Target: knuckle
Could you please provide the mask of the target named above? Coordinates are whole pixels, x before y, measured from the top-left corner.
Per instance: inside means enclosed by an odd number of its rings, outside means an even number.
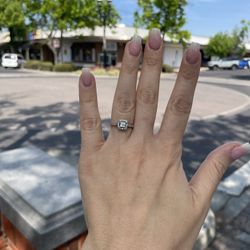
[[[192,103],[189,101],[183,96],[178,96],[171,98],[170,103],[170,109],[173,113],[178,115],[179,114],[189,114],[191,111]]]
[[[156,147],[158,152],[165,157],[166,160],[164,161],[167,165],[168,168],[179,166],[177,168],[180,166],[182,166],[181,162],[182,152],[182,145],[181,143],[176,141],[177,140],[172,141],[170,140],[166,140],[159,134],[157,134],[155,138],[156,138],[156,142],[155,147]]]
[[[80,121],[80,125],[83,130],[93,130],[99,127],[100,125],[101,127],[101,122],[99,118],[93,118],[87,117],[89,118],[81,118]]]
[[[138,99],[144,103],[147,104],[155,104],[156,102],[157,96],[154,90],[150,88],[143,88],[139,90],[138,95]]]
[[[176,164],[178,167],[182,166],[181,161],[181,156],[182,148],[180,144],[179,144],[175,146],[177,147],[170,146],[166,147],[166,149],[164,153],[168,163],[168,166],[169,168],[174,167],[176,168]]]
[[[136,73],[137,73],[138,69],[138,66],[133,63],[123,62],[123,69],[125,72],[126,73],[130,75],[132,75]]]
[[[81,98],[81,101],[83,104],[94,103],[96,102],[96,95],[94,94],[88,94],[90,95],[85,95],[84,98]]]
[[[197,70],[196,68],[184,67],[183,66],[182,73],[182,77],[186,80],[192,80],[196,78],[197,76]]]
[[[221,179],[225,171],[226,167],[224,163],[220,160],[214,160],[211,167],[209,168],[210,172],[210,177],[213,182],[215,181],[214,177],[216,177],[216,180]]]
[[[160,57],[152,56],[145,56],[144,61],[145,59],[145,64],[149,66],[155,66],[160,65],[161,61],[161,58]]]
[[[117,98],[116,103],[117,101],[117,108],[119,112],[126,113],[131,112],[135,107],[135,103],[131,98],[129,94],[130,93],[122,93],[124,94],[120,94]]]

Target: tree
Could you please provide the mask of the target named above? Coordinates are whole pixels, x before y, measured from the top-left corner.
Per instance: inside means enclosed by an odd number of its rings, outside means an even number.
[[[63,58],[64,57],[58,58],[62,45],[63,41],[63,33],[66,31],[86,27],[94,29],[95,25],[102,25],[97,11],[97,1],[89,0],[39,0],[41,1],[33,0],[26,0],[27,5],[28,9],[33,10],[29,12],[29,18],[34,25],[38,28],[47,30],[49,34],[48,39],[52,49],[57,55],[57,60],[62,62]],[[111,18],[107,20],[109,25],[114,25],[117,21],[119,16],[113,6],[111,8],[112,14]],[[55,37],[55,34],[59,31],[60,33],[60,45],[55,52],[55,50],[52,45],[52,42]],[[102,8],[106,8],[105,3]]]
[[[241,20],[241,27],[239,28],[234,28],[232,32],[231,33],[221,32],[220,32],[216,34],[209,40],[209,44],[207,46],[205,50],[205,53],[209,56],[217,56],[221,58],[226,57],[240,57],[244,55],[246,51],[245,44],[246,39],[248,36],[248,28],[250,24],[250,22],[248,21],[243,20],[242,22]]]
[[[231,36],[227,33],[219,32],[209,40],[209,44],[207,46],[205,50],[205,53],[209,56],[217,56],[221,58],[226,57],[227,57],[230,55],[233,48],[233,40]]]
[[[99,1],[97,2],[98,16],[100,17],[99,21],[100,19],[99,25],[103,26],[103,49],[102,47],[103,53],[103,65],[105,69],[108,65],[107,64],[107,54],[106,31],[106,27],[114,27],[118,19],[120,19],[119,15],[111,4],[111,1],[107,0],[104,1]]]
[[[135,19],[134,25],[137,27],[141,26],[150,29],[155,27],[160,29],[163,36],[168,35],[171,39],[179,41],[184,43],[185,40],[190,38],[190,35],[188,31],[182,29],[186,21],[185,17],[185,13],[184,9],[187,4],[187,0],[138,0],[138,5],[141,9],[140,11],[136,11],[134,15]]]
[[[13,53],[16,49],[16,45],[18,42],[26,40],[27,34],[27,32],[25,24],[25,16],[23,10],[22,1],[18,0],[0,0],[0,29],[6,29],[9,31],[10,35],[10,48]]]
[[[120,19],[120,16],[117,11],[111,3],[110,4],[108,0],[102,0],[101,5],[100,3],[99,5],[97,1],[94,2],[97,2],[97,5],[95,8],[97,9],[97,25],[101,25],[99,26],[105,25],[111,28],[115,26]],[[105,12],[106,14],[106,18],[104,18]]]
[[[10,0],[0,0],[0,28],[6,28],[9,30],[11,39],[10,43],[11,45],[15,44],[15,41],[26,41],[29,32],[41,29],[48,32],[48,43],[51,47],[52,51],[57,55],[57,60],[59,61],[58,56],[61,50],[61,46],[56,50],[53,48],[52,43],[56,33],[60,32],[60,45],[63,41],[63,33],[66,31],[86,27],[94,29],[95,25],[102,25],[100,18],[98,14],[97,1],[89,0]],[[112,4],[110,12],[110,16],[107,20],[107,26],[113,26],[117,23],[119,16]],[[104,0],[102,8],[107,8],[107,1]]]

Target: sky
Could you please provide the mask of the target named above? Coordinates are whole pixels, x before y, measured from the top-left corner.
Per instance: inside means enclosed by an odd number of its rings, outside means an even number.
[[[187,21],[184,28],[190,31],[192,35],[208,36],[208,37],[212,36],[216,33],[222,31],[231,31],[234,27],[239,26],[242,19],[250,20],[250,0],[188,0],[188,4],[186,7],[186,17]],[[133,26],[133,15],[134,11],[138,9],[137,0],[113,0],[112,2],[118,11],[121,17],[121,21],[120,22],[125,24],[128,26]]]

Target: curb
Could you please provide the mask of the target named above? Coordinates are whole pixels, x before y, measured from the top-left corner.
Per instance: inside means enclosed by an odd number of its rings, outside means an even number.
[[[196,117],[190,118],[190,121],[195,121],[210,120],[218,118],[226,117],[234,115],[246,110],[249,108],[250,108],[250,99],[249,97],[249,101],[246,103],[236,108],[222,112],[218,114],[211,115],[205,116],[201,118]]]

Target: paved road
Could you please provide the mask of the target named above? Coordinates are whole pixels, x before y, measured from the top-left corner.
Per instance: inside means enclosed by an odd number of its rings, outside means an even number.
[[[72,164],[77,164],[80,144],[80,138],[77,119],[78,107],[77,98],[76,77],[71,76],[59,78],[55,76],[42,75],[38,77],[36,73],[13,71],[14,78],[6,77],[1,77],[0,71],[0,91],[2,100],[0,100],[1,110],[5,117],[0,119],[0,150],[6,150],[26,145],[31,143],[55,156]],[[185,168],[188,178],[190,178],[207,155],[211,150],[229,140],[238,140],[244,142],[249,140],[250,136],[250,107],[234,115],[217,117],[216,119],[200,120],[192,120],[189,124],[183,142],[183,159]],[[229,224],[225,223],[222,216],[219,217],[216,239],[208,250],[240,249],[245,250],[250,249],[250,243],[247,243],[250,237],[250,219],[249,215],[250,207],[250,202],[243,212]],[[250,87],[245,84],[241,86],[239,79],[235,78],[237,84],[222,84],[221,82],[218,86],[226,88],[226,90],[234,90],[250,97]],[[206,83],[203,80],[199,86],[203,91],[205,86],[217,86],[216,81],[216,75],[219,72],[203,72],[201,75],[212,74],[210,79],[215,79]],[[99,84],[106,86],[99,93],[102,97],[107,90],[114,87],[114,82],[103,79],[99,79]],[[236,161],[225,176],[230,175],[233,171],[247,162],[249,158],[245,157],[239,161]],[[165,86],[173,84],[172,78],[163,80],[163,92],[170,90]],[[109,120],[104,118],[104,127],[108,128]],[[3,85],[8,86],[8,91],[3,93],[4,89],[2,87]],[[224,96],[222,99],[222,104],[228,99]],[[225,71],[218,74],[232,74]],[[2,70],[7,74],[13,74],[8,71]],[[237,72],[244,75],[247,71]],[[217,93],[219,88],[209,90],[217,90],[212,95]],[[243,233],[243,238],[236,238]],[[234,100],[233,105],[239,104]],[[209,100],[206,105],[202,104],[204,106],[209,105]],[[208,94],[205,90],[204,96]],[[22,78],[17,77],[22,74]],[[111,110],[106,110],[107,114]],[[14,107],[18,104],[19,108]],[[25,127],[29,129],[21,129]],[[245,236],[246,240],[242,240]]]
[[[210,70],[202,71],[200,74],[200,76],[218,78],[231,79],[246,80],[250,80],[250,69],[246,70],[234,70],[236,71],[230,70],[222,70],[214,71]],[[1,74],[5,74],[10,75],[11,73],[13,77],[14,76],[18,74],[27,75],[28,75],[32,74],[31,72],[28,72],[21,69],[5,69],[1,67],[0,68],[0,76]],[[33,74],[33,75],[37,75],[36,74],[34,71]]]
[[[212,77],[228,79],[245,80],[250,80],[250,69],[246,69],[248,70],[234,70],[236,71],[230,70],[222,70],[214,71],[210,70],[201,72],[200,76]]]
[[[50,75],[42,73],[30,72],[19,70],[3,70],[3,72],[13,72],[13,74],[0,76],[0,93],[1,91],[0,103],[1,107],[0,130],[2,130],[0,141],[0,150],[4,150],[12,148],[18,147],[25,143],[31,143],[40,147],[51,154],[60,158],[72,164],[76,164],[79,152],[79,144],[78,101],[77,76],[70,75],[62,77],[59,75]],[[189,125],[184,142],[184,149],[183,158],[188,176],[192,175],[206,155],[208,153],[217,146],[229,139],[237,139],[231,129],[233,124],[238,127],[237,118],[233,123],[229,123],[223,118],[219,119],[206,121],[192,121]],[[191,119],[197,119],[214,116],[218,113],[225,113],[235,108],[246,104],[250,100],[238,92],[212,85],[213,84],[198,84]],[[110,96],[113,96],[116,83],[116,79],[98,78],[97,81],[98,92],[100,101],[99,104],[104,128],[108,128],[112,102]],[[158,111],[156,122],[159,126],[161,120],[164,112],[166,103],[173,86],[174,78],[172,79],[162,79]],[[232,86],[229,87],[239,90],[241,86]],[[21,75],[23,77],[14,77]],[[245,94],[246,90],[241,92]],[[225,133],[223,137],[221,133]]]
[[[2,67],[0,67],[0,75],[3,74],[8,74],[13,76],[17,74],[31,74],[21,69],[17,69],[9,68],[6,69]]]

